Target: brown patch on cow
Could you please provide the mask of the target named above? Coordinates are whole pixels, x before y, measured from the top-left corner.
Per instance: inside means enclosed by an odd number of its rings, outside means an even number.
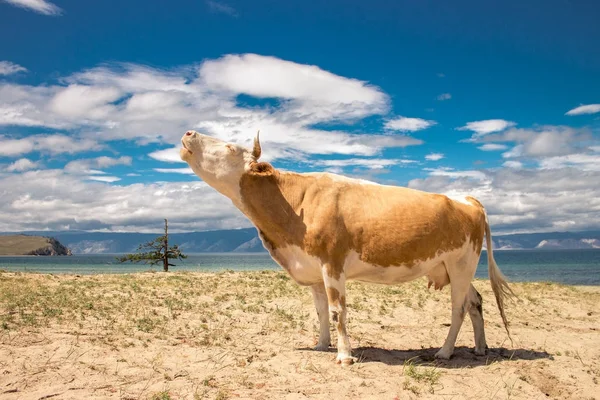
[[[273,175],[275,171],[275,170],[272,166],[272,165],[266,162],[252,162],[250,165],[250,169],[248,173],[254,175],[266,176]]]
[[[482,205],[474,199],[473,206],[450,200],[447,196],[400,187],[372,185],[364,185],[351,180],[334,179],[328,174],[311,174],[281,173],[266,163],[253,163],[250,171],[241,177],[240,190],[246,214],[259,229],[273,250],[290,245],[298,246],[308,254],[319,258],[326,266],[328,275],[336,279],[340,277],[348,251],[355,250],[363,262],[384,267],[403,265],[410,267],[421,261],[433,258],[440,252],[446,252],[462,247],[466,240],[470,240],[477,252],[481,250],[485,229],[485,216]]]
[[[345,296],[340,296],[340,294],[338,290],[334,288],[329,287],[326,289],[328,298],[329,304],[336,307],[341,306],[341,307],[345,307],[346,303],[345,302]]]

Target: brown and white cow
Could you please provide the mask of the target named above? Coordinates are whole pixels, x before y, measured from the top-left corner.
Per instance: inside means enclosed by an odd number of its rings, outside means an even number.
[[[317,350],[327,350],[330,344],[329,320],[333,320],[338,332],[337,363],[349,364],[354,362],[346,330],[346,303],[345,282],[349,280],[387,284],[397,284],[425,276],[438,290],[451,283],[452,318],[450,330],[443,346],[436,354],[437,358],[447,359],[452,355],[458,333],[467,311],[473,323],[476,355],[486,354],[486,345],[480,295],[471,284],[478,263],[485,233],[487,240],[489,275],[503,322],[508,332],[507,322],[503,308],[504,298],[512,292],[493,258],[490,229],[484,207],[473,197],[455,200],[444,195],[428,193],[401,187],[385,186],[328,173],[296,173],[279,171],[268,163],[258,161],[261,151],[258,135],[251,150],[188,130],[182,138],[181,157],[201,179],[231,200],[257,228],[264,245],[274,260],[286,270],[298,284],[311,287],[320,325],[320,335]]]

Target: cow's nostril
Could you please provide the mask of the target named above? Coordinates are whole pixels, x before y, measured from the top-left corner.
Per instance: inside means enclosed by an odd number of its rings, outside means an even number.
[[[191,131],[187,131],[185,135],[188,136],[190,136],[194,133]]]

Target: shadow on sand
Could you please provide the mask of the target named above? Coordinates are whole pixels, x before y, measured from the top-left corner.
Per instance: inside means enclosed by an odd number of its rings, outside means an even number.
[[[472,347],[460,346],[455,348],[454,353],[450,360],[439,360],[434,358],[435,353],[439,350],[439,347],[431,348],[399,350],[393,349],[385,349],[374,347],[360,347],[353,349],[352,354],[357,357],[360,363],[364,363],[377,362],[389,365],[403,365],[409,360],[416,365],[433,365],[439,368],[458,368],[484,366],[499,361],[533,360],[544,359],[553,359],[552,355],[544,351],[537,351],[525,349],[490,348],[485,356],[478,356],[474,354]],[[297,349],[300,350],[313,350],[307,348]],[[329,348],[330,353],[336,349]]]

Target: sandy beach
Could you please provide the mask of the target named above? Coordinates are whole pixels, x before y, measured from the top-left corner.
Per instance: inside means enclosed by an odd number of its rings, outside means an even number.
[[[483,297],[489,355],[473,355],[473,331],[468,317],[461,331],[453,359],[439,362],[432,358],[446,336],[450,320],[449,291],[428,291],[425,279],[398,286],[385,286],[351,283],[348,288],[349,332],[355,355],[361,362],[346,368],[335,364],[335,348],[327,352],[311,351],[317,340],[317,319],[309,290],[295,284],[282,272],[184,273],[143,273],[123,275],[49,275],[0,272],[0,398],[5,399],[244,399],[364,398],[391,399],[441,398],[448,399],[600,399],[600,287],[576,287],[545,283],[511,284],[520,299],[508,304],[507,315],[511,324],[513,343],[506,336],[488,281],[474,282]]]

